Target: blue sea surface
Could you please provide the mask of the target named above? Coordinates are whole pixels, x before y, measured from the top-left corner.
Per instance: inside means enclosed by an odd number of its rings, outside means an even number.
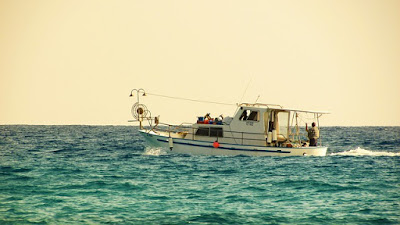
[[[321,127],[322,142],[329,147],[327,157],[294,157],[200,156],[167,154],[167,150],[148,146],[135,126],[45,126],[1,125],[0,130],[0,224],[400,224],[400,127]]]

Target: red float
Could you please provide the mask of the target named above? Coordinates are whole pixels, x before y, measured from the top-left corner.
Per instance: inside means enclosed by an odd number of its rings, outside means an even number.
[[[219,146],[219,144],[216,140],[213,144],[214,149],[215,148],[218,148]]]

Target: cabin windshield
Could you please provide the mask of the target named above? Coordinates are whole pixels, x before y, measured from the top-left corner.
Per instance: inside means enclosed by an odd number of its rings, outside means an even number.
[[[239,120],[246,121],[259,121],[259,112],[254,110],[243,110],[243,111],[240,117],[239,116]]]

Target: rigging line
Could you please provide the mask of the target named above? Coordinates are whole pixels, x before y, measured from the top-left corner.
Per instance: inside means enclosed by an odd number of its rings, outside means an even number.
[[[223,105],[230,105],[228,106],[237,105],[235,104],[225,103],[209,101],[200,100],[184,98],[180,97],[176,97],[163,95],[158,94],[148,93],[146,91],[146,95],[151,95],[161,97],[173,99],[176,99],[189,101],[196,102],[209,103]]]

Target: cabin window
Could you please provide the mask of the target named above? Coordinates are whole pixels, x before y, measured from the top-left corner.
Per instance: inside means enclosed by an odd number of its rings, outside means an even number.
[[[259,113],[258,111],[248,110],[244,110],[239,118],[239,120],[246,121],[259,121]]]
[[[218,137],[223,137],[223,129],[221,128],[201,127],[203,128],[198,128],[195,135],[200,136]]]
[[[279,112],[277,115],[277,128],[278,134],[283,136],[284,138],[288,138],[289,132],[288,134],[289,124],[289,112]]]

